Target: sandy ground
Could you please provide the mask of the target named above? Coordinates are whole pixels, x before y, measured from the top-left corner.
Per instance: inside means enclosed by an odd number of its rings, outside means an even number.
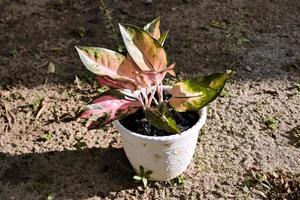
[[[254,178],[251,169],[258,169],[263,174],[281,170],[289,174],[294,181],[299,181],[300,167],[300,45],[300,2],[296,0],[289,1],[281,0],[252,1],[234,0],[207,0],[157,1],[147,6],[141,1],[104,1],[111,10],[114,26],[119,22],[130,22],[141,26],[146,22],[157,16],[161,16],[163,30],[170,29],[170,35],[166,42],[166,49],[170,59],[176,62],[176,71],[183,77],[190,77],[199,73],[205,74],[224,70],[230,68],[237,72],[233,80],[229,82],[221,97],[209,106],[208,120],[200,135],[194,158],[188,169],[184,174],[186,181],[182,187],[173,181],[169,183],[152,182],[146,189],[132,180],[134,173],[123,151],[119,133],[110,126],[102,130],[89,131],[74,119],[76,113],[97,94],[93,78],[82,66],[73,46],[78,45],[100,46],[110,48],[115,48],[109,24],[97,6],[97,2],[89,0],[1,0],[0,6],[0,199],[151,199],[263,199],[268,190],[261,190],[262,194],[253,189],[257,186],[247,184],[247,180]],[[55,65],[55,73],[47,73],[49,61]]]

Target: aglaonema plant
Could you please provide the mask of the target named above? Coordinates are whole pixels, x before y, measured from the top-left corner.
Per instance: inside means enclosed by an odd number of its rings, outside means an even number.
[[[195,111],[199,110],[218,97],[226,82],[232,75],[232,71],[228,70],[224,73],[216,73],[206,76],[197,76],[189,80],[176,83],[171,90],[171,97],[168,99],[164,98],[163,91],[163,80],[167,74],[175,76],[174,68],[176,63],[168,64],[167,55],[163,47],[169,31],[161,34],[160,29],[160,18],[156,18],[142,28],[127,24],[119,24],[119,27],[126,51],[121,53],[104,48],[94,47],[84,47],[80,46],[76,47],[81,60],[88,70],[97,75],[96,79],[100,85],[109,87],[109,91],[104,93],[89,104],[84,110],[81,115],[82,118],[87,119],[87,125],[88,129],[93,129],[134,113],[141,108],[144,112],[147,120],[152,126],[174,134],[179,134],[180,130],[169,110],[173,109],[178,112]]]

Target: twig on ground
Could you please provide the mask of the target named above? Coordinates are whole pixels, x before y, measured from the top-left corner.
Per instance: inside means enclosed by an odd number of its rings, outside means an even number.
[[[40,68],[48,64],[49,62],[50,61],[46,61],[40,64],[41,65],[36,66],[36,68]]]
[[[46,105],[42,105],[42,106],[38,112],[37,113],[37,114],[35,118],[37,119],[41,116],[44,111],[46,107]]]

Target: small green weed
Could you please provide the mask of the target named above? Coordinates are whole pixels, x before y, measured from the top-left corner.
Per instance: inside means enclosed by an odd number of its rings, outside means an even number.
[[[117,46],[118,50],[122,52],[124,50],[124,46],[118,44],[122,44],[119,39],[118,35],[114,27],[113,22],[113,17],[112,12],[113,10],[107,7],[103,0],[98,0],[99,6],[99,7],[105,18],[105,23],[106,21],[107,25],[106,27],[108,27],[112,30],[114,38],[117,43]]]
[[[36,97],[30,105],[35,113],[36,112],[37,112],[40,108],[42,105],[42,103],[44,99],[44,98],[39,96],[37,97]]]
[[[68,100],[69,99],[75,95],[74,91],[70,89],[65,89],[62,93],[62,94],[64,100]]]
[[[17,100],[18,99],[24,99],[24,98],[19,92],[15,92],[10,94],[10,98]]]
[[[82,148],[87,146],[85,142],[81,141],[84,139],[82,138],[75,138],[75,144],[72,146],[74,147],[78,150],[82,149]]]
[[[226,30],[228,27],[226,23],[218,20],[212,20],[210,24],[211,27],[219,29]]]
[[[13,58],[17,57],[17,50],[14,48],[12,48],[8,50],[8,54],[13,57],[15,57]]]
[[[273,118],[268,118],[264,120],[264,124],[270,129],[274,129],[273,130],[277,129],[278,125],[278,123],[279,123],[277,119]]]
[[[137,181],[138,182],[142,182],[145,188],[146,186],[147,188],[148,180],[150,177],[150,176],[153,172],[151,170],[147,171],[145,171],[143,166],[139,166],[139,172],[141,172],[137,175],[133,176],[133,179]]]
[[[49,141],[53,139],[53,134],[50,132],[48,132],[44,134],[41,136],[41,139],[45,141]]]
[[[182,186],[186,183],[186,177],[185,179],[184,175],[181,175],[172,180],[176,181],[175,182],[174,186],[175,185]]]
[[[225,37],[224,39],[230,41],[231,45],[230,51],[233,51],[233,53],[239,53],[240,50],[245,49],[246,45],[251,42],[250,41],[247,36],[244,20],[244,15],[246,14],[242,12],[241,14],[240,12],[240,16],[238,21],[232,23],[226,20],[212,20],[210,24],[211,27],[217,29]]]

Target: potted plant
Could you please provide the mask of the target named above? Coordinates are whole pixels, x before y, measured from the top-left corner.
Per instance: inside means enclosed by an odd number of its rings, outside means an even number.
[[[175,77],[174,69],[175,63],[168,65],[167,56],[163,46],[169,32],[160,33],[160,19],[158,17],[142,28],[126,24],[119,24],[120,31],[126,50],[121,53],[103,48],[93,47],[76,47],[81,60],[88,70],[96,74],[98,83],[110,89],[93,101],[83,110],[81,117],[86,120],[88,129],[93,129],[112,122],[121,135],[124,149],[130,162],[137,173],[142,169],[146,171],[151,171],[150,180],[167,180],[178,176],[186,169],[192,158],[196,145],[199,132],[206,120],[206,105],[218,97],[228,79],[232,76],[233,72],[228,70],[224,73],[216,73],[206,76],[197,76],[189,80],[179,82],[172,86],[163,86],[163,80],[167,73]]]

